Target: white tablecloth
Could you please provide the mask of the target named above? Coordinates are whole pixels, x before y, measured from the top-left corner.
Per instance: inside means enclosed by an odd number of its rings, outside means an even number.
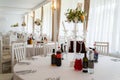
[[[22,65],[16,64],[14,67],[14,80],[48,80],[46,79],[50,77],[52,78],[56,78],[60,77],[60,80],[120,80],[120,68],[119,70],[120,66],[120,62],[115,62],[110,59],[114,59],[113,57],[103,56],[99,56],[99,62],[97,63],[95,63],[94,74],[84,73],[81,71],[75,71],[73,67],[70,67],[70,59],[73,59],[67,55],[67,56],[62,62],[62,66],[60,67],[53,66],[49,65],[52,63],[50,63],[51,61],[50,56],[44,57],[38,57],[40,56],[36,57],[39,59],[33,60],[26,60],[26,62],[30,62],[32,64],[28,65]],[[29,73],[24,75],[20,74],[16,74],[15,72],[20,71],[22,70],[36,70],[36,72],[34,73]]]

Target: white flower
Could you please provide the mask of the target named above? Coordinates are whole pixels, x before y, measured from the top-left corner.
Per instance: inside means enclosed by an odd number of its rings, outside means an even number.
[[[76,16],[74,19],[75,23],[79,22],[78,21],[78,18]]]
[[[82,9],[82,3],[79,2],[77,5],[77,9],[80,10]]]
[[[76,13],[76,10],[73,10],[73,13]]]

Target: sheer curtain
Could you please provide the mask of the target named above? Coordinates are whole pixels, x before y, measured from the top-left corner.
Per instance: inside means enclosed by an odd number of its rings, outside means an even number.
[[[28,19],[27,22],[28,20],[27,25],[27,31],[28,33],[32,33],[33,29],[33,25],[32,27],[33,21],[33,13],[31,11],[28,15]]]
[[[52,15],[51,6],[51,2],[48,3],[43,6],[43,21],[42,26],[43,24],[42,28],[43,26],[43,36],[45,34],[50,41],[52,37]],[[26,32],[28,32],[28,34],[32,33],[33,31],[33,12],[31,12],[25,17],[27,24],[27,28]],[[35,21],[38,17],[41,21],[41,7],[35,10]],[[40,26],[35,25],[34,28],[35,34],[39,35],[40,31]],[[28,15],[28,19],[27,17]]]
[[[51,41],[52,35],[52,15],[51,2],[50,2],[48,3],[47,4],[43,6],[43,34],[46,34]]]
[[[41,21],[41,7],[35,10],[35,22],[36,20],[36,19],[40,19]],[[35,34],[40,35],[40,26],[38,26],[35,24],[34,28],[34,32]]]
[[[110,50],[109,48],[110,53],[116,54],[114,53],[120,53],[120,29],[119,25],[120,25],[119,23],[120,19],[120,10],[119,12],[120,8],[120,0],[91,0],[90,6],[89,21],[88,25],[87,40],[87,45],[89,46],[94,44],[94,41],[98,41],[109,42],[110,46]]]

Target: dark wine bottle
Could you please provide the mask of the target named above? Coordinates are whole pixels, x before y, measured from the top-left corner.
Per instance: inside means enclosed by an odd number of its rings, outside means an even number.
[[[65,42],[64,47],[64,53],[67,53],[67,42]]]
[[[63,52],[63,44],[61,44],[61,52]]]
[[[86,73],[88,72],[88,59],[85,51],[83,59],[83,72]]]
[[[56,53],[56,64],[57,66],[61,66],[61,61],[62,63],[61,58],[61,51],[59,46],[58,49]]]
[[[51,65],[54,66],[56,65],[56,60],[55,49],[53,49],[51,57]]]
[[[63,55],[64,55],[63,50],[63,44],[61,44],[61,49],[60,47],[61,53],[61,59],[64,60]]]

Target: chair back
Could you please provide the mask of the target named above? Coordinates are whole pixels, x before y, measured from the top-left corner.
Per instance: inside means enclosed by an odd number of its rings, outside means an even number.
[[[109,54],[109,42],[95,42],[95,45],[94,45],[96,49],[100,54],[107,55]]]
[[[44,55],[46,55],[50,53],[51,51],[50,52],[51,49],[49,48],[53,48],[49,46],[51,45],[44,45],[43,51],[44,49]]]
[[[33,49],[34,51],[34,55],[37,56],[37,55],[44,56],[44,43],[38,43],[32,47],[35,49]]]
[[[12,44],[12,67],[15,63],[14,63],[16,60],[16,63],[21,62],[20,61],[25,59],[26,57],[26,44],[23,42],[15,42],[13,43]]]
[[[55,43],[47,43],[49,44],[45,44],[44,47],[44,56],[47,56],[47,54],[51,54],[53,50],[54,48],[55,50]]]
[[[38,44],[34,45],[33,44],[34,56],[41,55],[43,54],[43,48],[44,44],[41,45],[41,43],[36,43]]]
[[[42,43],[43,44],[40,43],[36,45],[34,45],[33,49],[34,47],[33,51],[34,49],[34,55],[35,55],[48,56],[46,55],[52,53],[52,50],[55,49],[55,43],[46,43],[48,44]]]

